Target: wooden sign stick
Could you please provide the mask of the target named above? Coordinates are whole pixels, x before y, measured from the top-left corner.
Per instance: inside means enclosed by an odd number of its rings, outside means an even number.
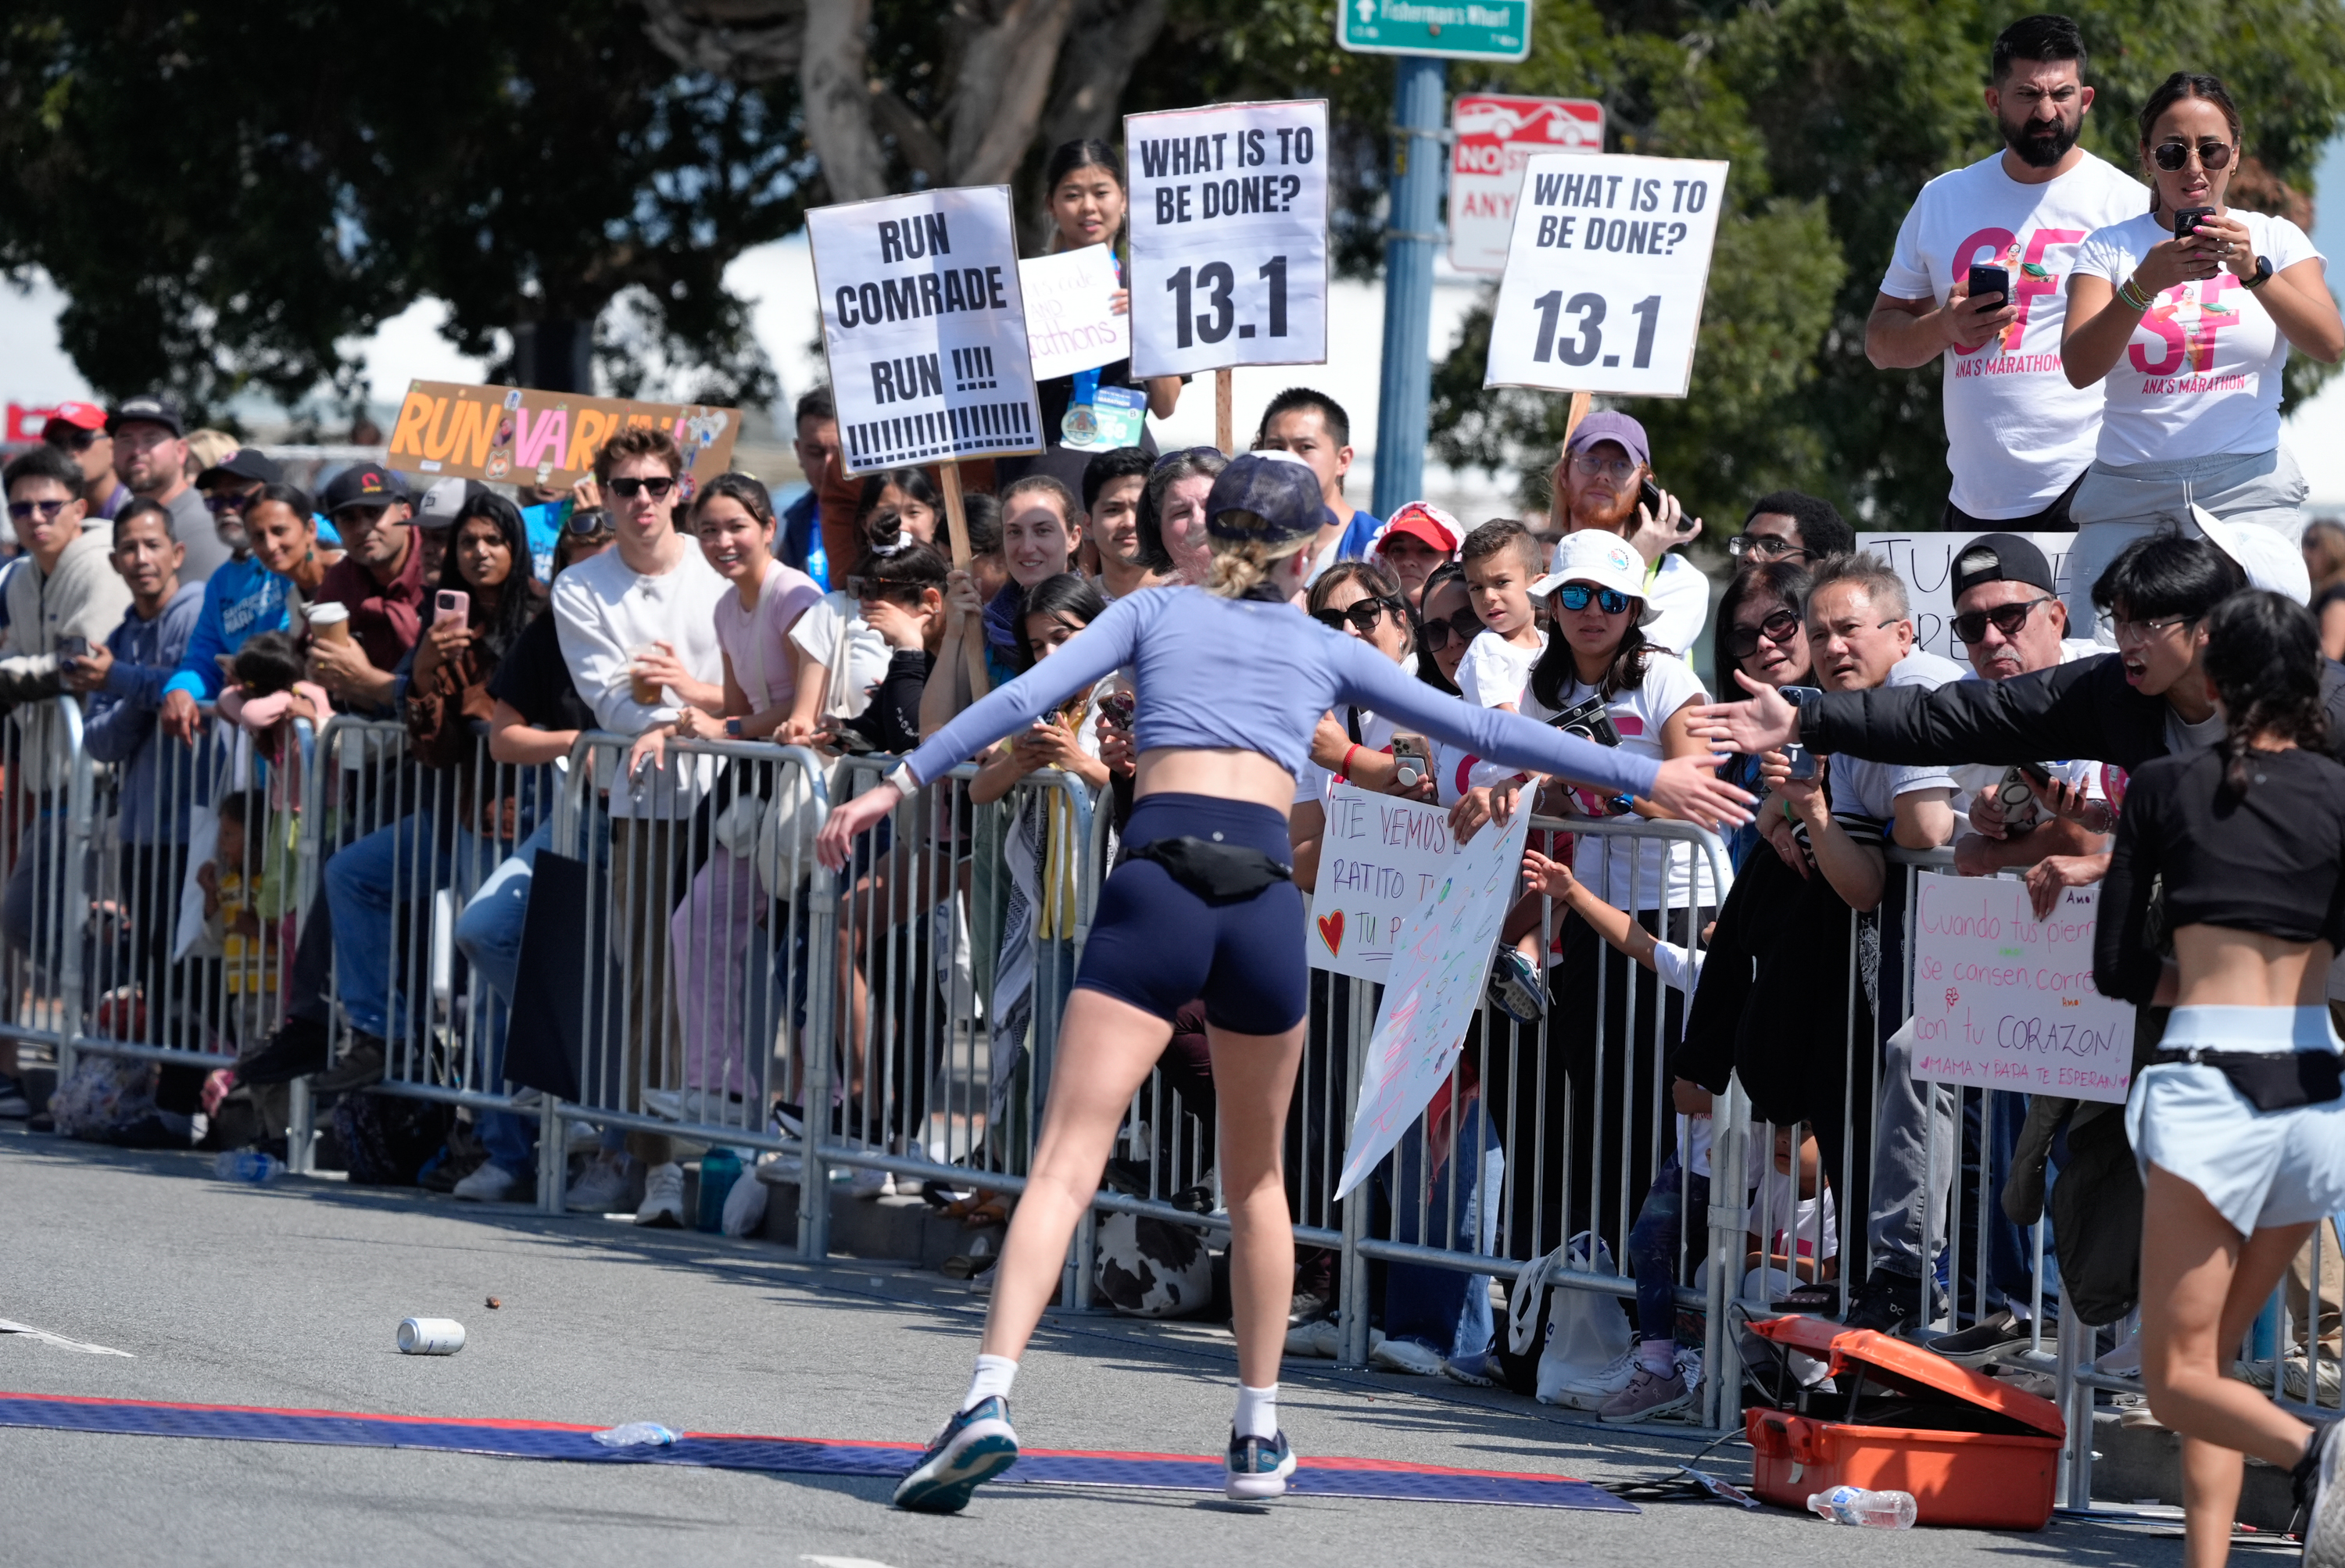
[[[1214,371],[1215,411],[1215,446],[1226,455],[1233,452],[1233,371],[1228,367]]]
[[[972,557],[964,500],[957,463],[948,460],[939,465],[949,535],[952,562],[955,566],[967,571]],[[964,621],[964,643],[973,700],[985,696],[990,690],[982,615]]]

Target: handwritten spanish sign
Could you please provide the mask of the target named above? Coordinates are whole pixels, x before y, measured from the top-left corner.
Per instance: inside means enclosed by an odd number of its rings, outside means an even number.
[[[1401,929],[1424,905],[1436,885],[1455,871],[1465,851],[1451,839],[1447,809],[1337,783],[1328,800],[1320,868],[1314,892],[1308,949],[1312,966],[1376,982],[1386,982]]]
[[[2091,976],[2099,887],[2070,888],[2046,920],[2035,919],[2025,884],[2014,878],[1967,878],[1925,872],[1920,876],[1914,909],[1914,1003],[1912,1075],[1918,1080],[2115,1103],[2125,1102],[2131,1083],[2134,1007],[2102,996]]]
[[[394,467],[424,475],[565,487],[589,473],[601,445],[623,427],[649,425],[670,433],[685,457],[684,496],[687,502],[700,484],[726,471],[741,423],[736,410],[695,404],[658,403],[492,385],[432,382],[411,381],[395,422],[387,456]]]
[[[1491,953],[1516,890],[1529,828],[1529,813],[1518,812],[1505,832],[1483,832],[1451,855],[1447,869],[1401,925],[1388,959],[1386,987],[1366,1054],[1345,1158],[1335,1196],[1345,1196],[1388,1154],[1450,1074],[1486,987]],[[1329,864],[1323,853],[1322,882]],[[1338,806],[1330,804],[1331,824]]]
[[[1955,557],[1979,535],[1974,532],[1858,533],[1858,549],[1881,555],[1907,585],[1910,612],[1915,629],[1915,647],[1965,663],[1968,650],[1952,633],[1954,609],[1951,589]],[[2016,535],[2038,546],[2054,570],[2056,590],[2065,598],[2071,583],[2066,559],[2078,535],[2073,531],[2021,533]],[[2093,626],[2071,624],[2067,635],[2075,638],[2091,638]]]

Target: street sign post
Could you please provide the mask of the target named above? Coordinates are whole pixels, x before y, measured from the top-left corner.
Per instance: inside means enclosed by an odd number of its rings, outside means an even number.
[[[1594,100],[1464,94],[1453,104],[1448,221],[1450,263],[1457,270],[1499,276],[1505,271],[1525,162],[1537,153],[1603,152],[1605,120],[1603,104]]]
[[[1350,52],[1418,56],[1490,62],[1520,62],[1529,53],[1531,0],[1342,0],[1337,8],[1337,46]]]

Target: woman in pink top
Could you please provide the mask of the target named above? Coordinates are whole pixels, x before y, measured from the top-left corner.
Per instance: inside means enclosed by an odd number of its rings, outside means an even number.
[[[773,558],[777,520],[766,486],[749,475],[727,473],[701,492],[689,516],[706,561],[736,587],[716,605],[715,628],[724,654],[723,709],[717,714],[686,704],[672,725],[639,740],[631,769],[645,755],[658,757],[667,735],[701,740],[755,739],[770,737],[787,720],[796,692],[794,657],[787,634],[801,614],[822,596],[808,575]],[[669,921],[684,1045],[685,1120],[736,1124],[740,1118],[710,1098],[743,1093],[748,1087],[747,1057],[740,1046],[752,1013],[746,1005],[747,954],[761,900],[752,860],[717,841]],[[737,800],[728,815],[754,822],[756,800]]]

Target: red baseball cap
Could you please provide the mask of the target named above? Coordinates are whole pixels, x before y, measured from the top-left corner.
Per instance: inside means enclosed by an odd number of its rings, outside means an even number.
[[[1462,545],[1465,532],[1456,519],[1444,510],[1423,501],[1407,503],[1394,513],[1371,541],[1370,553],[1380,554],[1387,541],[1396,535],[1404,535],[1421,541],[1443,557],[1454,557]]]
[[[43,426],[43,439],[47,439],[53,427],[63,425],[84,432],[96,432],[104,429],[107,417],[104,407],[86,402],[68,401],[57,404],[50,412]]]

